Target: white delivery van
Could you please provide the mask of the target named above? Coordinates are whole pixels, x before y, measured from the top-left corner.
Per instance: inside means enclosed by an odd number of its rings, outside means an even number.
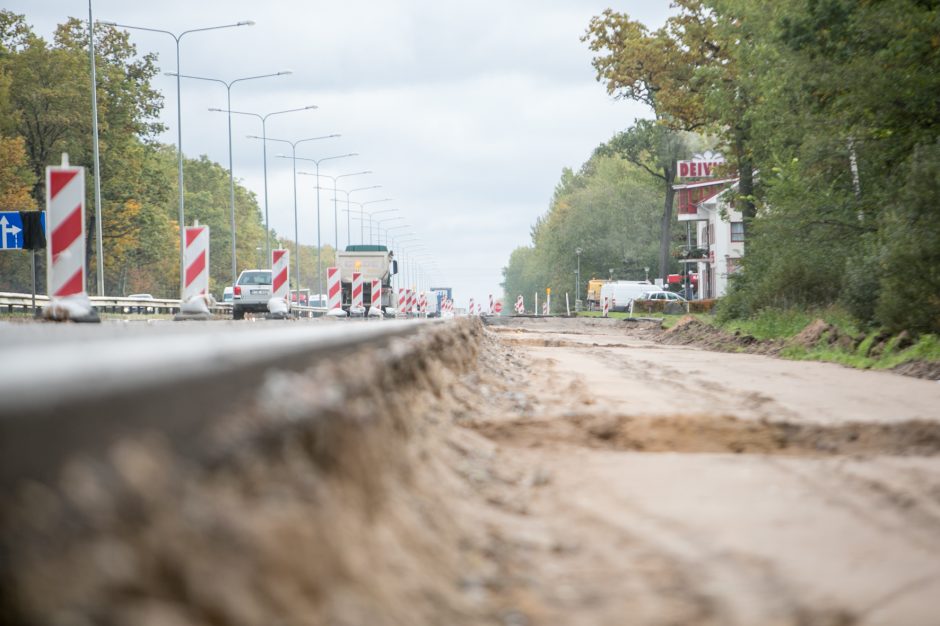
[[[645,293],[662,291],[662,289],[653,284],[648,281],[614,281],[602,285],[600,295],[600,305],[603,309],[604,298],[611,298],[610,311],[628,311],[630,303],[635,299],[639,298]]]

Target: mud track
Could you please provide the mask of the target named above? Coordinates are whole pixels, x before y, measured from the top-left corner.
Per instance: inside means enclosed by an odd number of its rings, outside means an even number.
[[[24,484],[0,500],[0,624],[241,625],[266,624],[392,625],[752,625],[936,624],[940,578],[940,389],[935,383],[886,374],[655,343],[653,324],[535,319],[486,328],[471,319],[441,326],[378,353],[367,350],[301,373],[272,372],[255,402],[220,427],[209,462],[191,465],[174,458],[158,434],[116,444],[105,460],[73,459],[55,484]]]

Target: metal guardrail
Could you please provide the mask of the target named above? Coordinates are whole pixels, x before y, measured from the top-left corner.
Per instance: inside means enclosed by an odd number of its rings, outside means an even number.
[[[90,296],[90,300],[94,308],[103,313],[130,314],[177,314],[180,310],[180,299],[142,299],[122,297],[107,297]],[[5,312],[11,314],[20,311],[26,313],[31,313],[33,306],[33,298],[31,294],[0,292],[0,313]],[[316,317],[327,312],[327,308],[294,305],[290,308],[295,317]],[[228,303],[216,303],[209,311],[214,314],[223,316],[232,314],[232,305]],[[49,298],[44,295],[36,295],[35,300],[36,307],[40,308],[49,302]]]

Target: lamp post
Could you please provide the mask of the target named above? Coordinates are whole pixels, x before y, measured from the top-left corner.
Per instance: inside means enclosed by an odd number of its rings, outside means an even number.
[[[346,201],[347,207],[345,211],[347,214],[347,245],[351,244],[350,213],[350,196],[352,193],[366,190],[378,189],[382,187],[382,185],[372,185],[372,186],[356,188],[348,191],[340,189],[335,190],[338,192],[343,192],[346,196]]]
[[[339,134],[332,134],[326,136],[306,138],[294,141],[282,139],[249,135],[247,138],[258,139],[264,142],[271,141],[287,144],[291,146],[292,154],[291,158],[293,165],[293,193],[294,215],[295,245],[294,257],[295,255],[296,283],[299,297],[299,291],[301,287],[301,281],[298,227],[297,194],[296,148],[299,144],[307,142],[331,138],[336,138],[340,136]]]
[[[338,252],[338,223],[337,196],[337,183],[338,179],[348,177],[361,175],[372,174],[371,169],[359,172],[351,173],[334,176],[323,174],[318,176],[331,179],[333,183],[334,224],[334,234],[335,240],[334,247]],[[349,243],[349,234],[347,230],[347,246]],[[347,193],[347,200],[348,198],[348,191]]]
[[[120,28],[160,33],[171,36],[175,40],[176,48],[176,69],[178,136],[178,194],[179,216],[180,246],[180,294],[183,298],[185,286],[185,226],[184,203],[182,138],[181,111],[180,51],[180,41],[186,35],[191,33],[237,27],[254,25],[254,21],[243,21],[232,24],[185,30],[177,34],[170,31],[145,27],[120,24],[113,22],[102,21],[101,24]]]
[[[236,245],[237,241],[236,230],[236,217],[233,163],[232,134],[231,124],[232,122],[231,113],[228,113],[228,142],[230,185],[230,225],[232,237],[231,252],[232,276],[233,285],[237,278],[237,260]],[[226,88],[227,98],[227,110],[231,111],[231,89],[236,83],[253,80],[291,74],[292,70],[284,70],[273,73],[243,77],[227,81],[215,78],[167,73],[167,75],[190,79],[217,83],[222,85]]]
[[[365,214],[369,214],[371,220],[371,214],[365,211],[364,211],[363,207],[368,204],[383,202],[392,201],[392,198],[385,198],[383,199],[373,200],[362,202],[357,202],[353,201],[352,204],[357,204],[360,208],[359,212],[360,216]],[[364,220],[360,219],[360,226],[361,230],[360,235],[360,243],[364,243],[364,225],[363,227]],[[371,223],[370,225],[370,243],[371,241]]]
[[[583,251],[581,247],[577,247],[575,251],[577,258],[577,265],[576,288],[576,310],[578,310],[578,302],[580,302],[580,294],[581,296],[580,287],[580,257]]]
[[[392,226],[385,229],[385,243],[387,249],[388,247],[389,232],[403,228],[410,228],[410,225],[406,224],[401,225]]]
[[[317,105],[310,105],[305,107],[276,111],[265,114],[231,110],[226,110],[215,108],[210,108],[209,111],[214,112],[225,112],[229,114],[245,115],[257,117],[262,123],[262,140],[266,139],[266,124],[267,118],[271,116],[307,110],[317,109]],[[264,189],[265,234],[265,252],[266,258],[270,258],[270,235],[268,201],[267,167],[266,152],[266,147],[267,141],[263,141],[263,167]]]
[[[347,153],[347,154],[324,157],[320,159],[315,159],[292,156],[295,161],[300,160],[314,162],[316,171],[314,174],[303,172],[299,174],[309,175],[313,175],[317,176],[316,193],[317,234],[317,261],[318,283],[318,294],[322,294],[322,278],[321,255],[322,246],[321,239],[320,199],[319,172],[320,163],[324,161],[344,158],[358,156],[358,153]]]
[[[372,244],[372,227],[373,221],[376,225],[380,223],[379,220],[373,220],[372,217],[381,213],[391,213],[399,209],[383,209],[380,211],[373,211],[370,213],[368,213],[369,217],[369,243]],[[376,226],[375,233],[376,244],[378,244],[379,234],[378,226]],[[404,218],[398,218],[401,219],[406,219]]]

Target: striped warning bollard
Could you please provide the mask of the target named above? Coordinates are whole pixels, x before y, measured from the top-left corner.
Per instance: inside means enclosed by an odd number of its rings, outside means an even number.
[[[520,294],[517,298],[515,309],[517,314],[523,315],[525,312],[524,298]]]
[[[341,273],[339,267],[327,267],[327,284],[328,296],[327,305],[328,307],[327,316],[334,317],[346,317],[346,313],[342,308],[342,300]]]
[[[370,293],[371,299],[368,315],[371,317],[382,317],[382,289],[381,280],[377,279],[373,279],[371,283]]]
[[[427,298],[425,292],[421,292],[418,298],[418,311],[419,315],[423,316],[427,316]]]
[[[62,165],[46,167],[46,193],[47,285],[50,302],[42,311],[45,318],[60,321],[68,320],[94,322],[100,321],[89,300],[85,288],[86,267],[85,262],[85,191],[84,168],[69,166],[67,154],[62,154]]]
[[[209,289],[209,226],[197,225],[186,227],[185,232],[185,241],[184,262],[185,270],[184,277],[183,301],[187,301],[196,296],[207,294]]]
[[[603,305],[603,317],[608,317],[610,301],[609,297],[605,296],[604,298]]]
[[[363,312],[363,284],[361,272],[357,272],[353,271],[352,276],[350,312],[351,315],[360,314]]]
[[[268,302],[269,318],[285,318],[289,315],[290,307],[289,278],[289,252],[285,249],[272,250],[272,294]]]
[[[488,314],[492,317],[495,313],[494,302],[494,298],[492,294],[489,294],[489,303]]]
[[[211,318],[209,308],[214,302],[209,293],[209,227],[200,225],[197,220],[194,226],[185,227],[184,246],[184,280],[180,310],[178,314],[174,316],[174,321],[199,320],[207,320]]]
[[[474,299],[470,297],[468,311],[468,315],[473,315],[474,313]]]
[[[399,288],[398,293],[398,305],[397,310],[399,316],[403,316],[407,314],[407,288]]]

